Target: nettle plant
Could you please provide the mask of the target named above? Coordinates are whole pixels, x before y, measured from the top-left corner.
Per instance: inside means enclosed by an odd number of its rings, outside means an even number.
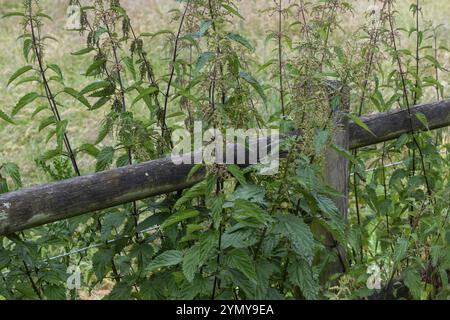
[[[388,289],[385,296],[394,294],[399,282],[404,283],[414,298],[448,298],[448,210],[449,206],[448,149],[442,132],[411,133],[391,142],[350,153],[332,144],[334,111],[347,105],[348,90],[352,92],[350,110],[342,110],[350,119],[363,126],[358,117],[366,113],[388,111],[395,107],[407,109],[423,101],[430,91],[438,101],[446,95],[440,81],[446,70],[439,62],[439,53],[447,49],[439,44],[439,28],[421,24],[419,1],[411,6],[416,25],[410,29],[398,28],[394,19],[397,14],[392,0],[376,1],[367,14],[369,22],[350,35],[340,36],[342,18],[353,13],[351,4],[343,1],[276,1],[260,14],[276,22],[273,30],[267,30],[266,45],[273,47],[273,58],[263,62],[255,57],[256,47],[235,25],[246,20],[239,11],[238,0],[183,0],[171,11],[173,28],[139,33],[119,0],[69,1],[70,30],[85,36],[86,44],[73,54],[86,60],[85,78],[90,83],[83,88],[74,88],[66,83],[60,67],[46,60],[46,42],[58,40],[43,34],[43,24],[52,22],[36,0],[25,0],[22,12],[7,13],[5,17],[19,16],[23,21],[23,49],[26,65],[13,74],[7,84],[25,85],[32,90],[23,96],[9,114],[0,111],[0,118],[14,125],[16,115],[35,105],[32,117],[43,117],[38,131],[47,130],[47,150],[36,164],[55,181],[81,174],[80,155],[90,156],[98,172],[162,157],[173,150],[172,131],[181,128],[194,132],[194,121],[202,121],[204,130],[281,128],[282,133],[297,132],[297,136],[287,135],[280,148],[284,156],[277,175],[264,176],[258,167],[242,168],[236,165],[205,165],[207,178],[188,190],[147,199],[2,238],[0,244],[1,298],[75,299],[86,296],[101,285],[108,288],[109,299],[280,299],[365,298],[377,292],[367,288],[367,267],[377,266]],[[343,196],[326,184],[322,176],[325,152],[332,147],[351,161],[351,205],[347,224],[332,199]],[[75,146],[68,132],[69,120],[61,116],[69,102],[77,101],[77,107],[103,111],[96,141]],[[8,163],[0,165],[0,193],[22,188],[18,166]],[[81,268],[81,291],[66,285],[73,267]],[[400,35],[416,41],[415,51],[400,48]],[[150,46],[157,41],[164,42],[164,50],[155,55]],[[346,256],[336,254],[338,248],[345,248]],[[191,174],[204,167],[196,164]]]

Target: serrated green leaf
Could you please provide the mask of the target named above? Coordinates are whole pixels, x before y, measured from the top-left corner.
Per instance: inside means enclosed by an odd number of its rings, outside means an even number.
[[[49,150],[44,153],[39,159],[41,160],[39,161],[45,162],[61,155],[61,151],[57,149],[53,150]]]
[[[292,215],[285,215],[279,214],[275,217],[277,221],[275,229],[276,233],[279,233],[286,237],[291,243],[293,250],[302,257],[310,264],[312,263],[314,249],[315,245],[314,242],[314,238],[308,225],[299,217]]]
[[[215,53],[213,52],[205,52],[200,55],[199,59],[198,59],[193,72],[194,75],[198,75],[198,74],[205,66],[215,55]]]
[[[238,10],[229,5],[225,4],[222,4],[222,7],[227,10],[227,11],[233,15],[237,16],[238,17],[243,20],[245,20],[245,19],[238,11]]]
[[[85,74],[87,76],[92,76],[99,73],[99,69],[101,69],[101,67],[105,65],[106,61],[107,60],[102,58],[95,61],[89,66]]]
[[[233,218],[240,223],[247,226],[257,228],[267,225],[267,222],[271,219],[267,212],[258,205],[249,201],[241,199],[237,199],[234,203],[234,211],[232,214]]]
[[[52,124],[55,124],[56,122],[56,118],[54,116],[50,116],[42,121],[41,122],[39,126],[39,132],[41,131]]]
[[[109,121],[105,121],[100,128],[95,144],[98,144],[104,140],[111,130],[111,124]]]
[[[12,115],[13,116],[17,115],[20,110],[40,97],[40,95],[39,94],[35,92],[31,92],[22,97],[16,105],[13,110]]]
[[[63,145],[64,135],[65,135],[68,124],[68,120],[64,120],[56,123],[56,127],[55,132],[57,139],[57,144],[60,148],[64,147],[61,145]]]
[[[15,80],[22,75],[29,71],[33,69],[34,68],[30,65],[26,66],[25,66],[17,70],[10,78],[7,83],[7,87],[8,86]]]
[[[2,19],[5,18],[17,16],[24,17],[25,15],[24,13],[20,12],[10,12],[6,13],[2,15]]]
[[[246,185],[247,183],[243,172],[237,165],[231,164],[226,166],[228,167],[227,168],[230,173],[236,178],[241,185]]]
[[[192,282],[196,273],[198,272],[200,267],[204,265],[206,262],[212,255],[215,251],[215,249],[218,245],[218,237],[215,233],[210,232],[200,241],[187,250],[183,258],[183,273],[188,281]]]
[[[7,193],[9,192],[9,189],[6,178],[0,177],[0,194]]]
[[[113,147],[106,147],[102,149],[98,155],[97,160],[96,168],[96,172],[98,172],[102,171],[106,169],[112,164],[115,151]]]
[[[249,41],[239,34],[235,33],[230,33],[226,36],[230,39],[242,45],[248,49],[252,51],[254,51],[254,47],[249,43]]]
[[[111,86],[111,82],[109,81],[103,80],[101,81],[97,81],[92,83],[88,85],[78,93],[81,95],[84,95],[90,92],[94,91]]]
[[[17,189],[21,188],[22,186],[22,182],[20,173],[19,168],[16,164],[12,163],[5,163],[7,164],[3,164],[2,168],[6,175],[10,176],[14,183]]]
[[[100,150],[93,145],[91,144],[84,144],[79,148],[79,152],[83,152],[88,154],[96,158],[97,158],[100,152]]]
[[[180,222],[196,217],[199,215],[199,211],[190,209],[192,210],[183,210],[171,215],[162,225],[161,227],[164,229],[169,227]]]
[[[258,80],[248,73],[243,71],[240,72],[240,77],[243,79],[253,87],[258,93],[262,99],[264,103],[267,103],[267,97],[262,87],[258,81]]]
[[[15,123],[11,117],[10,117],[1,110],[0,111],[0,119],[4,120],[4,121],[9,123],[15,125]]]
[[[207,190],[207,181],[205,180],[199,183],[198,183],[192,187],[187,191],[186,191],[182,197],[178,199],[174,206],[174,208],[178,208],[189,201],[197,197],[199,197],[205,194]]]
[[[179,251],[174,250],[170,250],[164,252],[151,261],[151,263],[147,266],[146,271],[148,272],[152,272],[160,268],[174,266],[180,264],[183,260],[183,256],[181,252]]]
[[[102,281],[108,272],[110,267],[111,267],[112,261],[114,254],[112,250],[110,249],[102,249],[95,253],[92,259],[92,263],[94,271],[98,281]]]
[[[238,230],[231,233],[227,232],[222,235],[222,249],[226,249],[230,247],[239,248],[247,248],[257,243],[258,239],[254,236],[254,232],[252,230],[242,229],[243,230]]]
[[[28,38],[24,40],[23,47],[23,53],[24,57],[27,62],[29,61],[29,55],[31,50],[33,46],[33,42],[32,39]]]
[[[252,258],[250,254],[247,249],[234,249],[228,253],[225,260],[228,267],[234,268],[243,273],[252,283],[257,284],[257,276],[254,263]]]
[[[428,120],[426,116],[422,113],[419,112],[415,114],[415,116],[422,124],[427,130],[430,130]]]
[[[96,110],[102,107],[111,100],[111,97],[109,96],[105,96],[107,97],[103,97],[96,101],[92,106],[91,110]]]
[[[90,109],[91,109],[91,106],[88,100],[77,91],[76,90],[72,88],[66,87],[63,92],[64,92],[67,94],[68,94],[77,100]]]
[[[395,265],[398,265],[405,257],[407,253],[408,247],[409,246],[408,241],[404,239],[400,239],[397,243],[394,249],[393,261]]]
[[[299,287],[304,297],[309,300],[313,300],[317,299],[320,287],[318,280],[318,276],[307,262],[300,259],[299,262],[290,264],[288,270],[289,279],[291,283]]]
[[[58,65],[54,64],[50,64],[49,66],[48,64],[48,68],[55,72],[62,81],[63,79],[63,75],[62,71]]]
[[[142,90],[139,95],[135,98],[131,106],[133,106],[138,102],[145,97],[149,96],[153,94],[154,94],[160,90],[156,87],[149,87],[149,88]]]
[[[88,53],[94,51],[95,49],[91,47],[87,48],[77,51],[73,53],[71,53],[72,55],[77,56],[83,55]]]
[[[348,114],[348,117],[356,124],[375,137],[377,137],[364,122],[361,121],[360,118],[355,115],[351,114]]]
[[[405,272],[404,277],[404,281],[406,286],[407,286],[411,293],[414,298],[414,299],[419,300],[421,299],[422,290],[423,286],[421,279],[421,277],[417,270],[412,269],[410,268]]]

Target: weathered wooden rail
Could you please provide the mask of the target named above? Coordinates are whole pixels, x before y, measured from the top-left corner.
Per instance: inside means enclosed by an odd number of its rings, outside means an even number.
[[[188,175],[193,165],[175,165],[170,158],[165,158],[131,166],[116,169],[23,190],[0,195],[0,236],[24,230],[49,223],[139,200],[188,188],[203,179],[205,174],[204,170],[200,170],[188,180]],[[349,123],[349,149],[355,149],[398,138],[403,134],[411,132],[411,120],[414,131],[429,130],[450,126],[450,100],[439,102],[418,106],[411,109],[411,118],[407,110],[400,110],[366,116],[361,119],[369,128],[371,133],[354,123]],[[427,119],[428,129],[414,115],[421,112]]]

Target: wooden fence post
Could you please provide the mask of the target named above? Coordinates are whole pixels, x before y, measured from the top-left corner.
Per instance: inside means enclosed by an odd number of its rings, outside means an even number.
[[[336,206],[340,212],[345,224],[347,223],[347,216],[349,196],[349,162],[347,158],[343,156],[334,149],[330,147],[325,153],[324,166],[324,181],[343,196],[332,199]],[[349,97],[350,93],[348,87],[333,89],[339,92],[331,95],[335,97],[339,93],[339,103],[333,113],[332,122],[333,126],[332,135],[332,143],[338,147],[346,150],[350,150],[350,142],[349,119],[346,115],[349,110]],[[332,274],[345,272],[347,263],[346,260],[345,249],[337,243],[330,233],[324,231],[324,243],[326,247],[334,250],[336,259],[327,266],[322,275],[323,279],[327,280]]]

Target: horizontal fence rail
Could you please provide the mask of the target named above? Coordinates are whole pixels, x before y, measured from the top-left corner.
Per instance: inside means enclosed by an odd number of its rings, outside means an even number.
[[[166,158],[80,177],[0,195],[0,235],[5,235],[43,225],[53,222],[143,199],[154,196],[185,189],[201,181],[205,175],[205,170],[201,169],[188,179],[189,173],[194,165],[175,165],[170,158]],[[410,108],[411,115],[407,110],[400,110],[366,116],[360,120],[369,127],[370,133],[355,123],[350,123],[350,148],[355,149],[394,139],[406,133],[411,133],[411,123],[415,132],[428,129],[432,130],[445,127],[450,125],[450,100]],[[423,114],[427,119],[427,128],[415,115],[419,113]]]
[[[376,114],[365,116],[360,120],[369,127],[370,132],[353,123],[350,126],[350,149],[356,149],[395,139],[406,133],[411,133],[411,124],[415,132],[426,130],[434,130],[446,127],[450,125],[450,100],[444,100],[442,101],[418,106],[410,109],[411,117],[408,110],[397,110],[385,113]],[[419,119],[418,114],[424,115],[427,120],[428,129]]]

